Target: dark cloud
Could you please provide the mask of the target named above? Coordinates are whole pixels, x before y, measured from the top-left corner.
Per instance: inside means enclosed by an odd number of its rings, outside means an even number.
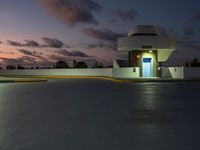
[[[102,6],[98,3],[94,1],[90,0],[40,0],[41,3],[45,10],[52,15],[56,16],[59,19],[69,26],[72,27],[76,25],[78,23],[94,24],[98,24],[98,21],[94,18],[93,13],[94,12],[98,12],[101,10]]]
[[[187,36],[191,36],[195,34],[194,29],[190,28],[186,28],[183,32],[184,35]]]
[[[12,46],[21,47],[41,47],[39,46],[41,45],[36,42],[32,40],[25,40],[25,43],[16,42],[16,41],[7,40],[7,43]]]
[[[44,37],[42,38],[45,43],[46,45],[47,43],[47,47],[58,48],[62,48],[64,45],[65,44],[61,41],[57,39],[53,38],[50,38]]]
[[[186,50],[196,50],[200,52],[200,45],[198,41],[191,39],[186,38],[182,38],[181,40],[181,38],[177,40],[177,43],[178,47]]]
[[[83,57],[81,58],[88,57],[92,57],[80,51],[75,50],[77,51],[70,51],[72,52],[65,50],[59,50],[55,52],[58,52],[56,53],[63,55],[64,56],[77,57]]]
[[[105,43],[101,42],[93,44],[83,43],[82,42],[82,46],[87,49],[101,48],[104,48],[105,47]]]
[[[18,50],[18,51],[26,55],[34,56],[36,55],[32,52],[24,49],[22,49]]]
[[[200,20],[200,12],[196,14],[192,16],[192,17],[187,20],[188,23],[192,23],[199,22]]]
[[[24,46],[31,47],[40,47],[40,44],[32,40],[25,40],[26,44],[24,44]]]
[[[52,61],[47,59],[43,60],[38,60],[35,58],[27,56],[22,56],[24,57],[16,58],[0,58],[2,60],[3,64],[8,65],[12,65],[17,66],[15,65],[29,66],[33,66],[48,67],[53,65],[55,63],[53,62]]]
[[[82,28],[81,32],[86,35],[92,38],[105,41],[110,42],[117,42],[118,38],[126,35],[126,33],[123,33],[115,32],[109,29],[105,28],[104,28],[100,30],[101,29],[87,28]]]
[[[71,48],[71,46],[65,44],[66,49],[67,48]]]
[[[19,47],[27,47],[42,48],[48,48],[46,47],[55,48],[63,48],[61,47],[71,48],[71,46],[63,43],[63,42],[55,38],[53,38],[43,37],[42,40],[43,40],[45,44],[41,45],[43,44],[40,44],[37,42],[33,40],[23,40],[26,42],[22,43],[18,42],[9,40],[7,40],[7,43],[12,46]]]
[[[87,49],[100,49],[98,48],[103,49],[109,51],[116,51],[117,49],[117,42],[106,43],[104,42],[100,42],[98,43],[91,44],[87,43],[82,43],[82,46]]]
[[[50,57],[48,58],[54,61],[66,61],[67,59],[67,58],[63,56],[55,55],[54,54],[47,57]]]
[[[169,32],[168,29],[160,26],[157,26],[159,33],[163,36],[169,36]]]
[[[12,54],[12,55],[16,53],[12,52],[0,51],[0,54]]]
[[[136,17],[138,14],[136,10],[134,9],[132,9],[125,11],[118,9],[117,9],[110,11],[109,14],[111,17],[115,17],[113,18],[109,21],[113,22],[114,21],[115,23],[115,19],[114,18],[116,18],[122,21],[134,21]]]
[[[21,44],[21,43],[9,40],[7,40],[7,43],[12,46],[23,46],[23,44]]]
[[[31,56],[37,58],[41,60],[45,60],[45,58],[43,57],[41,52],[31,51],[23,49],[19,49],[18,51],[25,55]]]
[[[36,59],[28,56],[24,56],[22,57],[14,59],[16,58],[0,58],[3,62],[3,64],[10,65],[20,65],[18,64],[23,65],[32,65],[36,63],[37,62]]]

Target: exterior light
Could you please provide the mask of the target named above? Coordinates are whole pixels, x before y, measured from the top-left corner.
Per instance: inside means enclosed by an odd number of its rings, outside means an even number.
[[[138,60],[140,57],[140,55],[135,56],[137,57]]]
[[[150,50],[149,53],[152,53],[154,51]]]

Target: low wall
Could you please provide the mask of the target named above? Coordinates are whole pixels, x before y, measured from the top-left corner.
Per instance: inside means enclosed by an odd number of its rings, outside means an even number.
[[[170,75],[171,73],[172,78],[177,79],[183,79],[184,77],[184,67],[169,67]]]
[[[136,78],[140,77],[140,72],[139,68],[135,68],[137,67],[133,68],[132,67],[130,68],[113,68],[113,71],[112,76],[115,78]]]
[[[115,68],[89,69],[44,69],[26,70],[1,70],[0,72],[0,76],[103,76],[107,77],[124,78],[138,78],[139,76],[139,68],[134,68],[130,67],[132,68]]]
[[[179,79],[183,79],[184,77],[184,67],[162,67],[161,70],[162,74],[161,77],[164,78],[168,78]]]
[[[45,69],[25,70],[0,70],[0,76],[102,76],[106,77],[123,78],[136,78],[140,77],[140,69],[136,67],[135,68],[131,67],[126,67],[128,68],[113,68],[85,69]],[[200,67],[185,67],[187,68],[181,67],[162,67],[161,70],[161,77],[163,78],[167,78],[182,79],[184,78],[189,79],[200,78]]]
[[[0,70],[0,77],[1,75],[4,76],[8,75],[11,76],[101,76],[112,77],[112,68],[104,68],[100,69],[44,69],[26,70]]]

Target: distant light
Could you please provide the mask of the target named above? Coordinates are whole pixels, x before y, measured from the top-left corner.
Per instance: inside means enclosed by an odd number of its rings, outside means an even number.
[[[152,53],[154,51],[150,50],[149,53]]]
[[[137,57],[138,60],[140,57],[140,55],[135,56]]]

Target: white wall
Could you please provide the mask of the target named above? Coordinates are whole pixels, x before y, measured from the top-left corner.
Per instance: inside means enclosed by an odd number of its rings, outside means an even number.
[[[112,68],[104,68],[102,69],[45,69],[27,70],[0,70],[0,75],[18,76],[103,76],[112,77]]]
[[[185,78],[189,78],[187,79],[192,78],[200,78],[200,67],[185,67],[184,70],[184,74]]]
[[[171,74],[172,78],[179,79],[183,79],[184,77],[184,67],[169,67],[169,70]]]
[[[114,60],[113,63],[113,68],[120,68],[119,64],[118,64],[117,60]]]
[[[140,72],[139,68],[135,67],[136,68],[130,67],[126,68],[113,68],[113,72],[112,76],[115,78],[138,78],[140,76]]]
[[[27,70],[0,70],[0,77],[1,75],[18,76],[102,76],[120,78],[138,78],[140,74],[140,72],[139,68],[135,68],[135,71],[137,72],[133,72],[133,68],[105,68],[101,69],[47,69]],[[200,78],[200,67],[189,67],[185,68],[181,67],[163,67],[162,70],[162,77],[165,78],[180,78],[178,79],[187,78]]]
[[[162,77],[165,78],[181,79],[185,78],[184,77],[184,67],[163,67],[161,68],[162,72]]]
[[[27,70],[0,70],[0,77],[1,75],[8,76],[103,76],[107,77],[124,78],[138,78],[139,76],[139,68],[135,68],[135,69],[131,67],[132,68],[112,68],[94,69],[45,69]]]

